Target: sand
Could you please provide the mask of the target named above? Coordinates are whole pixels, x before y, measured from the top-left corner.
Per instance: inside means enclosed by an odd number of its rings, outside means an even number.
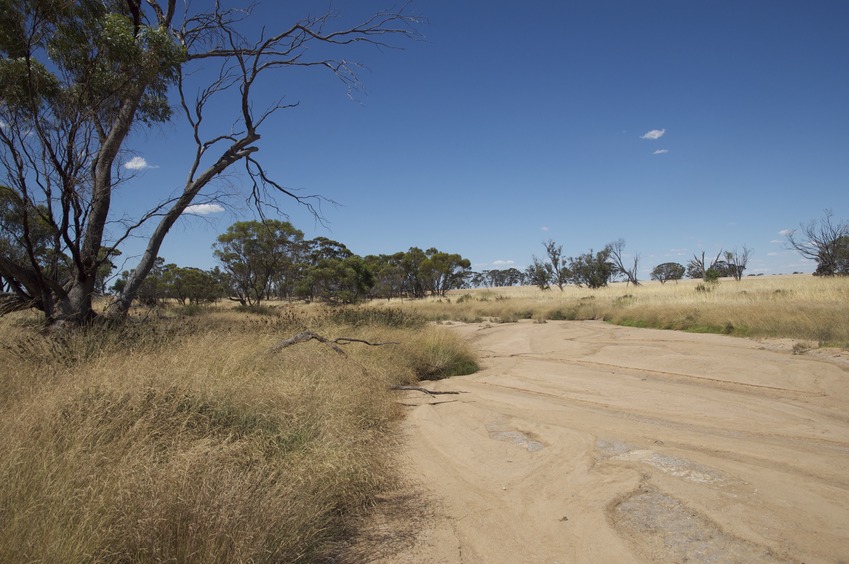
[[[402,563],[645,562],[849,562],[849,362],[842,352],[794,355],[789,343],[767,343],[731,337],[619,327],[593,322],[567,322],[451,325],[479,348],[483,368],[479,373],[428,384],[431,389],[459,391],[459,395],[430,396],[408,391],[398,398],[406,407],[404,459],[410,483],[379,506],[356,552],[363,561]]]

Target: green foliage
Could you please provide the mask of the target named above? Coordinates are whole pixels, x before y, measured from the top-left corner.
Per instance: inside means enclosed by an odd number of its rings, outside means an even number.
[[[719,284],[719,278],[723,276],[727,271],[726,269],[720,266],[713,266],[704,273],[704,280],[706,284]]]
[[[562,245],[557,245],[553,240],[549,240],[543,243],[549,260],[548,264],[551,275],[551,281],[557,285],[562,292],[563,286],[567,283],[570,277],[570,270],[565,266],[565,261],[562,257]]]
[[[684,266],[675,262],[667,262],[656,266],[651,273],[651,279],[659,281],[663,284],[671,280],[676,281],[683,278],[686,270]]]
[[[481,272],[471,273],[469,279],[471,285],[475,287],[482,287],[486,286],[493,287],[503,287],[521,285],[525,283],[525,276],[523,272],[513,267],[506,269],[499,269],[485,270]]]
[[[308,258],[300,270],[302,276],[296,283],[296,294],[311,300],[317,299],[327,302],[354,304],[365,297],[374,285],[373,275],[362,258],[351,253],[343,244],[321,238],[322,240],[310,241],[306,244],[311,247],[318,241],[318,251],[309,253]]]
[[[541,290],[549,290],[554,274],[551,264],[541,262],[536,256],[532,256],[532,264],[528,266],[525,273],[525,277],[528,283],[538,287]]]
[[[290,223],[277,220],[267,220],[260,222],[254,221],[237,222],[229,227],[225,233],[219,236],[214,246],[214,255],[221,263],[227,276],[230,291],[242,305],[252,305],[259,304],[271,295],[275,283],[279,286],[287,288],[295,283],[293,279],[296,275],[300,256],[303,251],[303,233]]]
[[[366,268],[372,273],[373,286],[369,296],[383,298],[403,297],[422,298],[428,295],[443,296],[450,290],[466,287],[471,276],[470,261],[454,253],[448,253],[431,248],[426,251],[412,246],[408,251],[387,255],[369,255],[363,259]]]
[[[425,253],[426,259],[419,264],[419,275],[431,295],[445,296],[449,290],[462,287],[466,281],[466,277],[469,272],[471,265],[470,261],[457,254],[446,253],[430,247]]]
[[[169,264],[164,267],[162,274],[162,282],[165,288],[165,296],[176,300],[182,305],[192,304],[196,306],[206,303],[212,303],[222,298],[225,294],[221,279],[220,272],[210,272],[190,267],[180,267],[174,264]]]
[[[571,281],[579,286],[585,285],[592,289],[596,289],[606,286],[614,273],[614,267],[609,260],[611,250],[609,246],[594,254],[592,249],[587,253],[569,259],[569,270],[571,274]]]

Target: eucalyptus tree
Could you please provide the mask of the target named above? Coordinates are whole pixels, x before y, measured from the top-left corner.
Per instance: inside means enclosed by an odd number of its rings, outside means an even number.
[[[568,267],[571,274],[571,281],[579,287],[585,285],[592,289],[597,289],[606,286],[615,272],[615,266],[610,260],[611,252],[611,248],[608,244],[602,250],[595,252],[591,249],[586,253],[574,257],[570,257],[568,261]]]
[[[551,279],[558,287],[562,291],[565,284],[567,284],[570,276],[569,269],[566,267],[565,260],[562,255],[562,245],[559,245],[552,240],[549,240],[543,243],[549,260]]]
[[[261,133],[278,111],[295,105],[279,99],[268,104],[261,94],[269,79],[287,68],[315,67],[333,74],[349,88],[359,88],[355,65],[337,54],[355,44],[388,47],[394,38],[414,38],[417,20],[406,13],[406,7],[365,17],[357,24],[339,24],[338,13],[330,11],[287,24],[256,21],[252,7],[228,8],[217,2],[178,2],[174,0],[80,0],[74,1],[0,0],[0,182],[10,189],[23,212],[21,253],[0,251],[0,276],[21,302],[42,310],[47,321],[85,322],[96,316],[92,307],[98,270],[113,250],[130,237],[145,237],[146,248],[106,313],[119,317],[127,312],[153,266],[166,235],[189,206],[207,196],[224,173],[241,163],[249,200],[258,207],[274,206],[274,195],[290,197],[316,211],[312,200],[289,190],[271,177],[257,157]],[[171,195],[129,217],[116,214],[111,202],[117,187],[129,179],[120,165],[128,158],[136,130],[176,120],[187,125],[188,138],[173,142],[191,146],[184,184]],[[37,224],[47,227],[46,237],[37,236],[32,227]],[[211,121],[212,112],[230,119]],[[218,130],[213,122],[228,124]]]
[[[536,286],[541,290],[549,290],[553,277],[553,268],[550,262],[543,262],[534,255],[532,258],[532,263],[526,268],[525,275],[525,279],[528,283]]]
[[[682,279],[686,271],[685,267],[679,263],[675,262],[668,262],[657,265],[651,272],[651,279],[659,281],[663,284],[670,280],[676,281]]]
[[[274,280],[282,273],[291,269],[301,252],[303,244],[303,233],[290,223],[277,220],[235,222],[219,237],[213,247],[215,256],[221,264],[229,282],[230,297],[244,305],[258,305],[272,294]]]

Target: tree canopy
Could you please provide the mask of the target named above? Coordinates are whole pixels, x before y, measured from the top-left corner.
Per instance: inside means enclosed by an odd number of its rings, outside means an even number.
[[[673,262],[668,262],[657,265],[651,272],[651,279],[659,281],[663,284],[671,280],[677,281],[683,278],[686,270],[684,266],[679,263]]]

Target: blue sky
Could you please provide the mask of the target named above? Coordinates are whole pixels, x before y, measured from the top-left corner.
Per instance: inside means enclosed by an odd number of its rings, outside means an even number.
[[[360,74],[366,90],[351,101],[341,83],[319,70],[282,72],[261,84],[269,98],[281,95],[300,106],[278,113],[263,131],[258,156],[281,184],[339,202],[321,207],[327,228],[289,201],[280,200],[291,220],[308,238],[323,236],[338,240],[360,255],[390,253],[416,246],[459,253],[472,261],[474,270],[526,266],[548,238],[563,245],[565,255],[575,255],[624,237],[627,251],[641,253],[641,277],[662,261],[686,262],[696,252],[750,247],[749,273],[811,272],[815,266],[785,248],[782,233],[833,209],[836,219],[849,219],[849,1],[541,1],[504,3],[419,0],[409,10],[428,19],[419,29],[424,40],[402,42],[403,51],[357,50],[349,54],[369,67]],[[137,132],[131,148],[146,164],[122,190],[116,204],[129,212],[180,187],[185,177],[190,139],[178,124]],[[240,195],[222,199],[224,212],[180,219],[160,253],[170,263],[207,268],[215,265],[210,245],[235,220],[255,218]],[[319,2],[289,3],[266,2],[259,15],[264,23],[286,25],[304,14],[303,5],[327,6]],[[390,5],[370,0],[336,2],[333,8],[353,17]],[[228,192],[238,194],[245,180],[236,174],[228,178]],[[226,131],[235,116],[224,108],[215,117]],[[140,243],[125,245],[125,256],[138,252]]]

